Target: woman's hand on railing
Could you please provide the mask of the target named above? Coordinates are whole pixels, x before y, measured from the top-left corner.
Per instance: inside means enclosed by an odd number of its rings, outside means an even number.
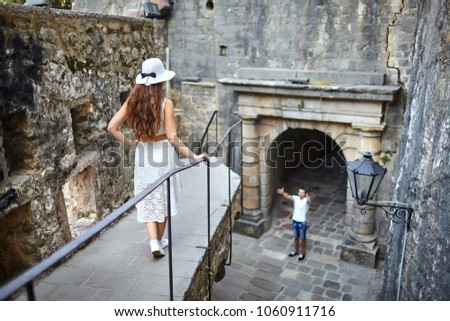
[[[194,159],[195,161],[202,160],[209,160],[209,155],[206,153],[201,153],[203,154],[194,155]]]
[[[130,141],[130,144],[128,146],[132,149],[136,149],[139,143],[138,141]]]

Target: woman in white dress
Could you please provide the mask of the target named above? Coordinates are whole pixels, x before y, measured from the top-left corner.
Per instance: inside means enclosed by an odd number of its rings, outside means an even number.
[[[160,177],[174,168],[175,158],[174,148],[181,154],[195,160],[204,159],[207,155],[196,155],[191,151],[178,139],[174,119],[174,106],[172,101],[164,97],[164,83],[174,77],[175,72],[165,69],[161,60],[153,57],[143,62],[141,72],[136,78],[136,83],[130,95],[120,109],[113,117],[108,126],[108,131],[119,141],[131,148],[136,148],[135,158],[134,181],[135,195]],[[154,257],[164,257],[164,249],[169,244],[163,237],[166,225],[167,212],[167,188],[165,183],[137,204],[137,218],[139,222],[144,222],[149,236],[151,250]],[[127,120],[133,130],[136,141],[129,141],[120,130],[121,125]],[[176,205],[171,197],[172,215],[176,214]],[[174,196],[173,190],[170,196]]]

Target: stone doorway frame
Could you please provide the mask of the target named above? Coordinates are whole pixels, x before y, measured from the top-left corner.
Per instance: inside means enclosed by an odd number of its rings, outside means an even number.
[[[330,85],[292,84],[283,80],[268,80],[254,79],[255,71],[245,70],[237,75],[253,77],[220,79],[219,82],[233,90],[237,100],[238,113],[243,121],[243,145],[244,149],[243,162],[244,210],[240,221],[236,222],[236,230],[246,235],[258,237],[268,230],[271,224],[270,217],[273,195],[270,179],[270,168],[267,163],[268,149],[276,137],[289,128],[314,129],[324,132],[339,145],[347,162],[360,157],[362,152],[369,151],[378,156],[381,152],[382,135],[385,129],[384,116],[387,103],[392,103],[400,86],[384,86],[384,74],[367,74],[368,80],[364,82],[361,73],[348,73],[346,79],[351,83],[357,75],[362,84],[355,85],[349,84]],[[378,248],[375,226],[375,211],[367,211],[366,215],[361,214],[360,209],[354,202],[347,181],[346,231],[341,253],[342,260],[374,267],[376,263]],[[263,70],[264,77],[270,76],[270,71]],[[282,73],[285,80],[288,75]]]

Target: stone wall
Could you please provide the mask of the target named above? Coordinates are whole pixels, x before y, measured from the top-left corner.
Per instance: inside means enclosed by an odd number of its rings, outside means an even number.
[[[414,210],[411,226],[411,230],[407,232],[399,225],[392,225],[390,231],[391,235],[387,253],[385,268],[385,280],[383,288],[383,299],[394,300],[398,297],[402,300],[450,300],[450,264],[449,260],[450,246],[450,227],[449,223],[450,203],[448,196],[450,192],[450,111],[449,107],[450,95],[450,25],[449,21],[450,3],[444,0],[437,1],[417,1],[417,18],[414,30],[414,52],[412,58],[412,67],[407,91],[411,94],[407,97],[405,117],[396,170],[397,176],[395,183],[396,196],[399,200],[412,206]],[[401,280],[400,294],[398,292],[398,281],[399,276]]]
[[[400,1],[391,1],[391,16],[384,22],[387,26],[387,40],[385,49],[387,53],[387,66],[392,74],[400,84],[404,84],[406,90],[410,75],[413,69],[411,63],[414,50],[414,31],[417,19],[417,0],[404,0]]]
[[[397,79],[398,83],[402,88],[393,103],[387,105],[386,113],[384,119],[387,125],[383,135],[380,159],[381,164],[386,167],[388,171],[388,175],[380,186],[377,193],[379,200],[392,200],[392,191],[394,187],[394,182],[393,175],[398,157],[399,140],[403,126],[403,119],[405,111],[406,99],[408,95],[408,84],[410,75],[412,71],[412,56],[414,49],[414,31],[417,18],[417,0],[406,0],[404,1],[391,1],[392,14],[386,22],[388,32],[386,45],[387,57],[387,67],[392,79]],[[377,216],[381,218],[377,220],[378,240],[381,245],[380,250],[380,256],[384,257],[386,246],[389,236],[389,220],[383,219],[384,213],[378,210]]]
[[[239,67],[255,67],[329,71],[333,70],[385,72],[387,68],[387,59],[397,57],[394,52],[390,56],[386,50],[389,27],[393,26],[402,7],[404,1],[343,1],[339,0],[283,1],[254,0],[246,1],[222,1],[202,0],[180,1],[175,0],[173,13],[169,23],[169,44],[173,52],[182,54],[172,55],[172,65],[182,79],[186,77],[215,78],[232,77]],[[410,48],[406,46],[399,48],[394,46],[389,50],[402,49],[402,57],[408,57]],[[390,82],[396,82],[397,71],[393,70],[394,78]],[[408,37],[403,37],[404,41],[408,44]],[[395,37],[391,30],[390,37]]]
[[[189,117],[189,121],[184,124],[184,131],[188,136],[184,139],[191,144],[195,142],[199,144],[207,125],[211,118],[215,110],[218,110],[217,93],[217,84],[214,82],[183,82],[182,87],[181,106],[183,106],[183,111],[185,115]],[[209,133],[209,140],[212,141],[216,140],[216,124],[214,120],[210,127]]]
[[[0,139],[0,282],[19,272],[24,268],[46,256],[76,235],[69,225],[73,220],[74,205],[79,208],[74,220],[83,219],[91,223],[106,215],[132,195],[132,157],[128,150],[123,151],[106,131],[106,127],[112,116],[126,98],[134,83],[134,77],[139,71],[142,61],[150,56],[165,57],[166,22],[134,18],[118,17],[0,3],[0,104],[1,108]],[[70,205],[72,199],[79,201]]]

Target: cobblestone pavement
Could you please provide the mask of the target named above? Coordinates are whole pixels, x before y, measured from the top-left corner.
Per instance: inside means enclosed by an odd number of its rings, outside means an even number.
[[[340,249],[345,233],[344,223],[346,195],[346,176],[343,167],[334,171],[330,169],[314,170],[299,170],[285,176],[289,177],[284,184],[285,190],[292,195],[302,186],[306,187],[312,199],[312,203],[308,216],[307,247],[306,258],[302,261],[298,261],[297,257],[288,257],[289,252],[293,249],[293,241],[291,221],[288,217],[292,210],[291,202],[277,195],[272,215],[273,221],[271,229],[261,237],[257,239],[233,233],[233,244],[232,264],[226,267],[226,275],[222,281],[213,285],[212,300],[278,300],[282,301],[307,300],[375,300],[381,288],[381,265],[375,269],[339,261]]]

